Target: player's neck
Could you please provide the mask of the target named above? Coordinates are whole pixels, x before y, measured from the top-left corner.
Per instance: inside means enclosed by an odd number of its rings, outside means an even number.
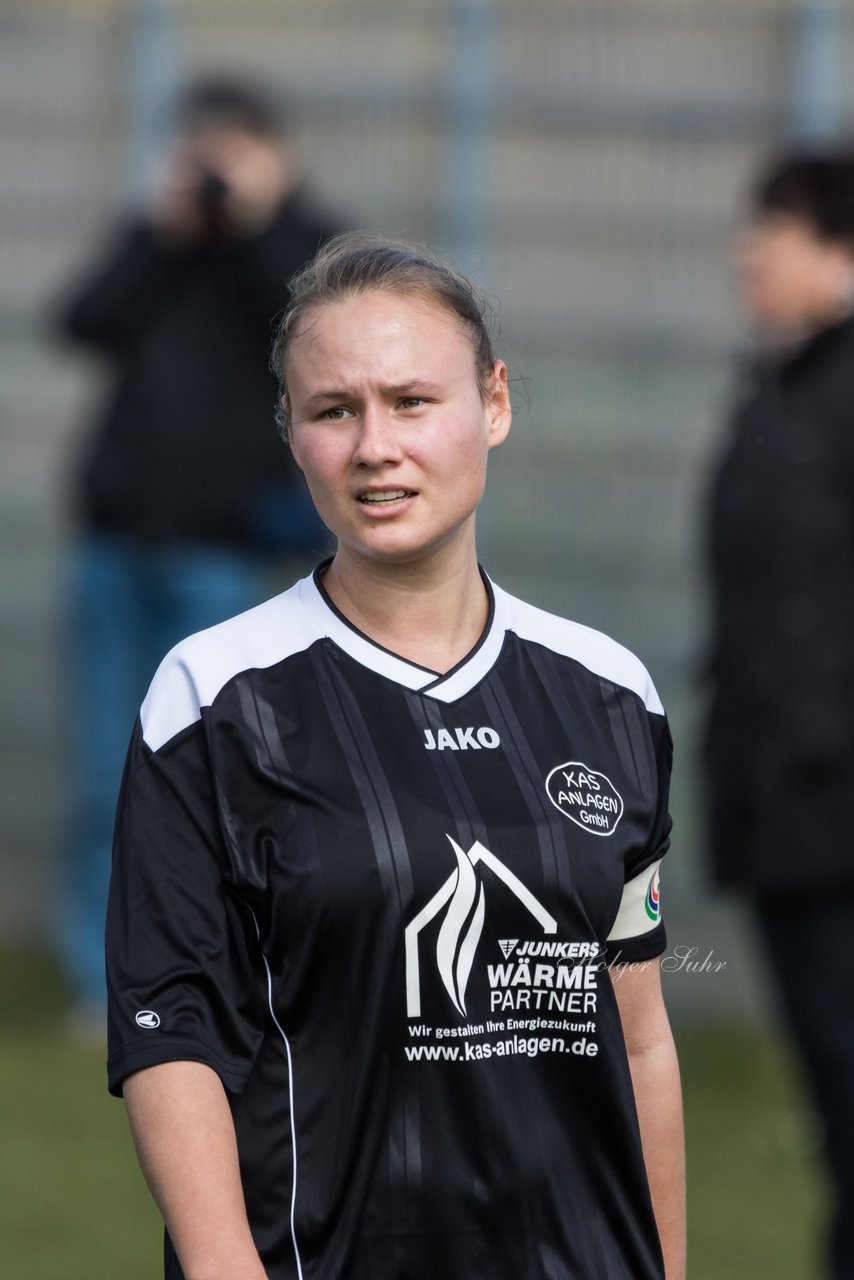
[[[340,550],[324,575],[323,586],[335,606],[350,622],[371,639],[406,660],[444,674],[460,662],[478,642],[488,619],[489,601],[472,547],[470,554],[458,557],[450,564],[391,564],[354,559]]]

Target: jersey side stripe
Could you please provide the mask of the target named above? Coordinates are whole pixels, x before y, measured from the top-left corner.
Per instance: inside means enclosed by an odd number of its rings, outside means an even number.
[[[288,1065],[288,1086],[290,1117],[293,1177],[290,1210],[290,1230],[297,1270],[298,1280],[303,1280],[303,1271],[299,1248],[296,1236],[295,1217],[297,1189],[298,1160],[297,1155],[293,1063],[290,1042],[276,1014],[273,1003],[272,984],[272,976],[268,960],[262,949],[261,954],[266,973],[267,981],[268,1005],[272,1019],[285,1045]],[[251,912],[258,940],[260,945],[260,931],[256,917]]]

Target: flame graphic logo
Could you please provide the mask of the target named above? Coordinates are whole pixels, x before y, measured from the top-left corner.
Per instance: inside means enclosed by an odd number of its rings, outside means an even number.
[[[547,935],[557,933],[557,922],[508,868],[478,841],[466,852],[448,835],[458,865],[436,894],[408,925],[405,931],[407,1014],[409,1018],[421,1017],[419,938],[423,929],[447,906],[446,912],[438,933],[435,955],[440,979],[460,1017],[466,1017],[466,991],[485,918],[485,892],[481,874],[481,867],[487,866],[532,914]]]
[[[457,879],[445,918],[439,932],[436,950],[438,969],[446,990],[459,1013],[466,1015],[465,993],[476,950],[482,931],[485,913],[484,887],[472,861],[459,847],[454,846],[458,862]]]

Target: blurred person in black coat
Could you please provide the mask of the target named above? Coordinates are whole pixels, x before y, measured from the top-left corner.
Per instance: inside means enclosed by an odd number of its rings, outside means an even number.
[[[100,1025],[104,1001],[103,932],[114,808],[127,740],[140,701],[159,659],[180,639],[262,601],[271,556],[323,548],[326,537],[274,423],[276,383],[267,366],[273,319],[287,301],[286,282],[335,230],[304,194],[294,145],[284,133],[280,107],[267,92],[228,78],[212,76],[190,87],[178,102],[176,136],[148,210],[120,224],[112,241],[66,299],[58,322],[63,334],[103,355],[113,376],[80,467],[75,501],[82,534],[70,571],[70,687],[75,809],[67,894],[62,905],[61,942],[80,1023]]]
[[[736,259],[743,305],[756,333],[758,347],[738,390],[728,439],[716,469],[707,524],[713,611],[712,692],[706,740],[713,861],[718,882],[748,896],[781,1003],[824,1124],[826,1155],[836,1198],[827,1272],[835,1280],[854,1278],[854,155],[819,153],[783,155],[766,169],[754,187],[750,219]]]

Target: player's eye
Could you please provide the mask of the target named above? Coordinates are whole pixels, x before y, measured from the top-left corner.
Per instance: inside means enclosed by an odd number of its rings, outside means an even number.
[[[410,409],[419,407],[425,404],[426,402],[422,397],[404,397],[399,402],[399,407],[403,409]]]
[[[352,411],[346,407],[339,405],[323,410],[320,416],[323,419],[334,421],[340,421],[353,415]]]

